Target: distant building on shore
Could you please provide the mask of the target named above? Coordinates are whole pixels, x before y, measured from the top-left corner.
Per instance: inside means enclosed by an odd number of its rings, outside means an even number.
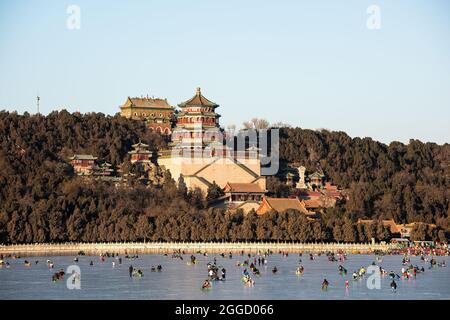
[[[252,209],[256,210],[258,209],[267,190],[262,189],[259,184],[251,183],[230,183],[230,182],[225,185],[224,190],[225,195],[223,198],[223,202],[222,207],[233,210],[243,210],[244,213],[248,213]]]
[[[305,203],[297,198],[278,198],[264,197],[260,206],[256,211],[257,215],[262,215],[268,212],[274,211],[275,212],[281,213],[288,210],[296,210],[310,218],[316,218],[316,213],[307,210]]]
[[[389,228],[390,233],[392,238],[410,238],[411,234],[415,227],[421,225],[425,225],[431,228],[436,228],[436,224],[429,224],[421,222],[414,222],[407,224],[398,224],[392,219],[387,220],[382,220],[381,222],[385,227]],[[369,225],[375,223],[375,220],[367,220],[359,219],[356,224]]]

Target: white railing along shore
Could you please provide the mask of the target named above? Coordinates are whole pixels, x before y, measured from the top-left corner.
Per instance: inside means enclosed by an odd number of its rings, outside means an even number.
[[[0,254],[15,254],[44,255],[61,254],[74,255],[81,251],[87,254],[116,253],[123,254],[166,253],[171,253],[175,251],[183,251],[186,253],[207,252],[216,253],[226,253],[230,252],[235,253],[243,251],[247,253],[260,253],[269,251],[276,252],[282,251],[291,253],[310,252],[333,252],[342,251],[348,253],[366,253],[376,251],[381,251],[386,252],[393,248],[392,244],[378,243],[318,243],[282,242],[102,242],[98,243],[50,243],[0,245]]]

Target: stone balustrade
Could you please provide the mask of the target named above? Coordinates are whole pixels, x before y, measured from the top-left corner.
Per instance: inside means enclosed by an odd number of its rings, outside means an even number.
[[[103,242],[101,243],[72,243],[50,244],[43,243],[35,244],[0,245],[0,254],[41,255],[75,255],[81,251],[88,255],[97,255],[103,253],[136,254],[155,253],[159,254],[166,253],[171,253],[175,251],[183,251],[186,253],[207,252],[212,253],[239,253],[243,251],[246,253],[263,253],[269,250],[275,253],[282,252],[295,253],[333,252],[342,251],[346,253],[369,253],[375,251],[381,251],[386,252],[393,248],[391,244],[377,243],[379,244],[363,243],[308,243],[286,242]]]

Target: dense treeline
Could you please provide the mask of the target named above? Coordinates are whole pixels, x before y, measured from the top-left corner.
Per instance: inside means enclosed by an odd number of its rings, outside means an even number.
[[[351,138],[343,132],[330,132],[325,130],[319,131],[286,128],[281,130],[280,157],[287,162],[301,164],[311,170],[322,169],[331,181],[339,186],[348,190],[349,198],[342,206],[342,210],[353,220],[360,218],[393,219],[398,223],[421,222],[437,224],[439,234],[439,229],[450,230],[450,145],[446,144],[442,146],[432,143],[423,143],[414,139],[407,145],[397,142],[387,145],[374,141],[369,138]]]
[[[131,145],[141,140],[156,149],[167,144],[161,137],[150,132],[143,123],[122,118],[95,113],[80,115],[62,111],[43,116],[20,115],[16,113],[0,112],[0,243],[78,241],[203,240],[277,240],[318,241],[322,240],[355,241],[384,240],[390,237],[389,231],[378,222],[366,227],[354,223],[360,217],[379,219],[393,218],[398,222],[424,221],[438,224],[435,230],[421,229],[415,231],[416,237],[442,240],[450,228],[449,213],[449,180],[450,149],[448,145],[441,146],[413,141],[408,145],[394,143],[388,146],[366,139],[352,139],[343,133],[284,128],[281,132],[280,154],[283,161],[304,164],[310,171],[319,167],[337,184],[350,190],[349,200],[326,212],[321,221],[310,221],[296,212],[273,213],[258,217],[253,213],[231,215],[220,210],[207,209],[204,197],[198,190],[188,191],[183,183],[176,184],[166,171],[163,186],[143,186],[138,179],[131,179],[130,184],[117,187],[110,183],[76,177],[66,159],[75,153],[88,153],[116,165],[126,162]],[[268,184],[274,194],[290,193],[277,178],[271,177]],[[213,187],[209,199],[221,194]]]

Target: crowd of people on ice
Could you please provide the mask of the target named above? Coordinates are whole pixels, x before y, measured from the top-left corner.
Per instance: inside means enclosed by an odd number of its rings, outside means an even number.
[[[417,275],[427,273],[424,265],[428,265],[428,269],[446,267],[446,261],[437,259],[441,256],[449,256],[449,249],[448,245],[429,246],[416,244],[415,246],[407,247],[386,252],[375,252],[375,260],[371,265],[378,267],[381,276],[391,277],[390,287],[393,292],[397,290],[399,280],[417,279]],[[240,255],[243,261],[238,260],[235,265],[240,269],[240,281],[246,286],[254,286],[257,278],[261,277],[261,268],[267,269],[270,255],[274,254],[271,250],[255,254],[245,253],[241,250]],[[233,259],[233,253],[229,252],[216,255],[206,264],[207,276],[201,287],[202,291],[212,289],[214,282],[227,280],[225,267],[218,263],[216,256],[223,258]],[[339,275],[345,277],[348,273],[345,263],[348,258],[346,253],[342,251],[332,252],[306,253],[306,258],[313,261],[325,254],[328,261],[333,263],[338,262],[339,264],[337,268]],[[124,255],[123,258],[117,253],[104,253],[99,256],[100,263],[104,263],[110,258],[113,268],[123,264],[123,259],[130,261],[139,259],[139,255]],[[383,255],[403,255],[401,262],[402,266],[400,270],[387,270],[382,267]],[[363,279],[366,275],[367,269],[362,266],[358,269],[353,271],[348,279],[344,278],[345,288],[349,290],[349,280],[357,281]],[[10,269],[11,265],[8,259],[21,259],[20,255],[0,255],[0,268]],[[128,270],[129,278],[141,278],[144,274],[143,268],[137,268],[130,264]],[[298,263],[294,273],[298,276],[304,276],[305,268],[302,262],[303,253],[298,253]],[[165,252],[164,256],[183,261],[186,252],[179,250],[170,255]],[[65,277],[64,269],[59,270],[51,275],[52,282],[57,282]],[[199,261],[195,254],[191,254],[186,265],[197,265]],[[321,289],[327,291],[331,286],[330,281],[325,278],[322,282]],[[162,265],[149,266],[150,272],[162,272]],[[420,256],[420,266],[411,263],[411,256]],[[48,269],[55,269],[55,264],[49,258],[46,263]],[[31,268],[33,264],[30,260],[25,259],[23,263],[24,267]],[[278,267],[274,265],[270,270],[273,276],[280,272]],[[208,258],[208,252],[197,251],[196,254]],[[284,258],[289,257],[289,252],[280,251],[279,254]],[[78,256],[73,259],[74,263],[79,263]],[[90,260],[89,266],[94,266],[94,260]],[[79,252],[79,256],[83,256],[85,252]],[[40,260],[35,260],[34,265],[38,264]]]

